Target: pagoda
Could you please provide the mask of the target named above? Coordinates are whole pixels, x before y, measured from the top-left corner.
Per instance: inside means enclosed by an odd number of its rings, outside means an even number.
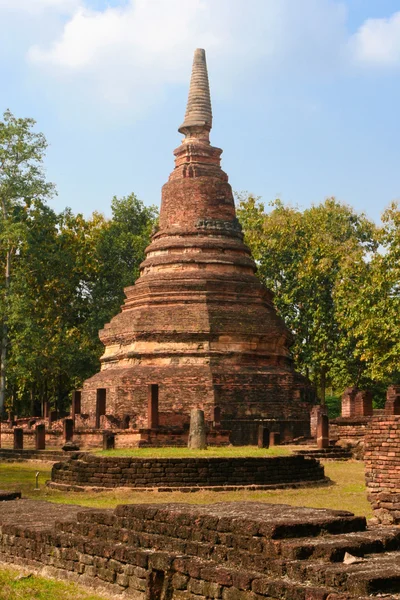
[[[256,266],[249,249],[244,242],[242,230],[236,216],[232,190],[226,174],[219,165],[222,150],[211,145],[212,113],[205,51],[199,48],[195,52],[185,119],[178,131],[184,136],[181,145],[174,151],[175,167],[163,188],[159,222],[140,268],[140,276],[134,285],[125,289],[126,299],[121,311],[98,334],[105,347],[100,372],[84,382],[80,412],[95,416],[100,389],[103,395],[101,412],[116,423],[127,417],[132,427],[148,427],[148,384],[158,385],[158,424],[164,428],[187,424],[191,408],[203,408],[207,421],[221,422],[223,427],[232,430],[232,441],[246,444],[253,440],[260,421],[273,422],[279,427],[288,427],[294,436],[309,434],[310,412],[316,398],[307,380],[295,372],[290,352],[291,334],[273,306],[273,295],[256,277]]]

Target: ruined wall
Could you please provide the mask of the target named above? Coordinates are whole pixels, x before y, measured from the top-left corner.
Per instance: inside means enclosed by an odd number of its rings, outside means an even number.
[[[206,458],[148,459],[124,457],[101,457],[93,455],[75,453],[69,462],[54,464],[52,472],[52,482],[58,484],[88,486],[144,488],[149,487],[166,488],[170,487],[174,488],[217,487],[233,486],[274,485],[324,480],[324,470],[318,461],[298,456],[263,458]]]
[[[368,496],[373,508],[375,517],[382,523],[400,523],[400,416],[388,416],[382,417],[375,417],[371,419],[371,423],[365,438],[365,449],[364,453],[366,480]]]

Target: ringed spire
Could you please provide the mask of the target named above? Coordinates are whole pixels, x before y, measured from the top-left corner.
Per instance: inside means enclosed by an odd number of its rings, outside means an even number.
[[[179,128],[178,131],[187,137],[199,137],[208,139],[209,133],[212,126],[212,112],[209,83],[206,59],[205,49],[196,49],[194,55],[192,71],[189,92],[187,105],[184,122]]]

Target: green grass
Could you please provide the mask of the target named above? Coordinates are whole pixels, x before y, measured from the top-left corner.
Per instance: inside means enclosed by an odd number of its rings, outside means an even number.
[[[281,456],[291,454],[291,448],[287,446],[275,446],[268,449],[260,449],[254,446],[243,446],[239,447],[231,446],[225,447],[210,447],[206,450],[196,450],[185,447],[142,448],[132,448],[109,450],[103,450],[95,451],[96,454],[103,456],[132,457],[141,457],[146,458],[151,457],[156,458],[186,458],[191,457],[195,458],[202,457],[252,457]]]
[[[104,600],[105,596],[94,595],[77,584],[70,584],[33,575],[27,571],[0,567],[0,600],[71,600],[72,597],[75,600]]]
[[[180,502],[191,503],[211,503],[225,501],[259,501],[321,508],[344,509],[371,518],[372,512],[366,494],[364,478],[364,463],[355,461],[325,462],[325,473],[335,484],[327,487],[247,492],[212,492],[208,491],[192,493],[172,492],[159,492],[141,493],[123,489],[100,492],[63,492],[46,488],[44,484],[50,477],[50,465],[43,463],[0,463],[0,489],[20,489],[25,497],[35,498],[58,503],[67,503],[100,508],[113,508],[119,504]],[[34,492],[36,470],[39,474],[40,492]],[[167,455],[153,450],[151,455]],[[146,449],[146,456],[150,456],[151,450]],[[173,449],[166,448],[161,451],[166,452]]]

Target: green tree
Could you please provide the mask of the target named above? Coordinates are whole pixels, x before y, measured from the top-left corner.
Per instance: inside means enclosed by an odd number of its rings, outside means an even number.
[[[351,265],[365,264],[369,253],[377,248],[377,234],[375,226],[366,217],[332,198],[317,206],[301,211],[297,208],[285,205],[279,200],[272,202],[270,212],[266,212],[264,206],[258,199],[251,196],[242,195],[239,199],[238,215],[244,229],[245,238],[252,250],[258,266],[260,279],[274,292],[277,308],[296,338],[292,350],[297,367],[317,385],[323,401],[327,386],[355,383],[360,376],[364,365],[354,353],[354,340],[349,340],[345,325],[339,318],[335,298],[336,288],[344,277],[352,278]]]
[[[391,383],[400,383],[400,210],[398,205],[394,202],[383,214],[382,219],[383,225],[379,232],[379,246],[369,255],[368,260],[351,265],[346,261],[345,266],[352,276],[344,278],[337,287],[336,300],[341,313],[341,319],[350,334],[354,348],[354,354],[363,366],[366,374],[371,380],[382,383],[386,386]]]
[[[33,206],[41,204],[54,193],[54,186],[46,181],[42,168],[44,156],[47,144],[43,135],[33,130],[35,123],[34,119],[25,119],[17,118],[8,110],[3,114],[3,119],[0,123],[0,204],[1,260],[3,264],[3,276],[1,282],[1,318],[2,322],[0,340],[0,415],[3,411],[6,389],[7,363],[7,357],[9,342],[9,310],[10,288],[12,280],[12,269],[13,259],[20,250],[26,236],[26,217]]]

